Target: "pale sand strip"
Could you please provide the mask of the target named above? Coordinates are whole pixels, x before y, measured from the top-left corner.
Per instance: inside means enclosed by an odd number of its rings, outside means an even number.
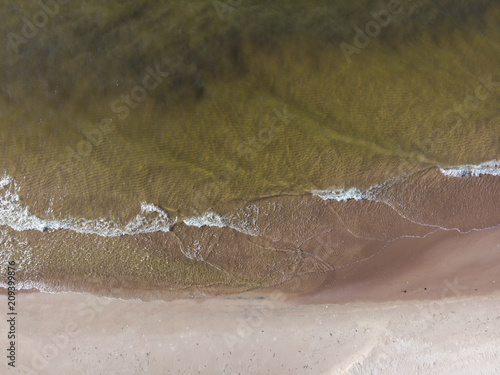
[[[500,293],[484,297],[453,298],[429,302],[362,303],[339,305],[292,305],[272,300],[234,299],[215,298],[203,301],[187,300],[148,302],[112,300],[81,294],[54,294],[28,293],[18,297],[18,366],[18,370],[7,369],[5,356],[1,361],[1,373],[62,374],[267,374],[500,374],[500,360],[498,352],[500,345]],[[2,348],[6,346],[6,325],[4,321],[0,333]],[[2,294],[0,306],[6,306],[5,298]],[[18,371],[33,367],[36,371]]]

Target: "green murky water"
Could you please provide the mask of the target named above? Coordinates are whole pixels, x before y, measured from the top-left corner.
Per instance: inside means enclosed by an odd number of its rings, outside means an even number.
[[[28,179],[23,187],[43,187],[26,198],[34,207],[45,207],[51,198],[55,212],[91,217],[116,213],[118,206],[149,202],[188,215],[237,200],[335,187],[368,186],[394,175],[423,165],[477,163],[499,156],[498,136],[500,89],[497,82],[475,95],[482,80],[500,81],[498,66],[500,51],[498,23],[499,7],[488,0],[474,6],[464,1],[448,1],[439,6],[427,1],[403,2],[384,28],[364,48],[356,48],[354,26],[362,28],[373,20],[370,12],[384,13],[386,2],[274,2],[244,1],[220,8],[206,1],[156,3],[143,1],[118,3],[74,2],[59,5],[59,10],[35,36],[20,44],[7,43],[2,64],[2,102],[0,135],[2,166],[12,177]],[[22,37],[23,15],[31,19],[41,7],[20,1],[3,9],[3,33],[13,32]],[[339,43],[348,43],[358,50],[346,60]]]
[[[0,16],[3,42],[0,61],[0,169],[20,184],[19,200],[31,213],[45,219],[104,218],[125,224],[135,217],[143,201],[160,207],[173,217],[184,218],[212,211],[227,215],[235,205],[261,197],[302,194],[320,189],[357,187],[364,188],[435,165],[475,164],[499,158],[500,98],[500,6],[494,1],[348,1],[261,1],[243,0],[230,2],[181,1],[71,1],[66,5],[48,1],[44,8],[32,1],[4,2]],[[156,268],[162,269],[164,257],[158,256]]]

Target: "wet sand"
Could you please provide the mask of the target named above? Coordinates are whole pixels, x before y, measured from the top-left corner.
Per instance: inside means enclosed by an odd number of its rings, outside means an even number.
[[[184,298],[195,295],[220,295],[252,291],[256,292],[311,293],[363,280],[360,275],[368,280],[378,272],[389,275],[393,263],[407,267],[418,267],[428,253],[435,248],[454,256],[453,251],[464,246],[466,238],[480,238],[489,236],[488,231],[474,233],[475,229],[495,227],[500,221],[500,207],[495,203],[500,187],[500,178],[491,176],[464,178],[449,178],[432,168],[381,189],[376,201],[367,200],[339,202],[309,195],[270,197],[243,204],[227,213],[231,224],[227,227],[175,225],[172,231],[108,237],[68,230],[22,231],[8,230],[4,257],[18,261],[18,283],[25,289],[35,287],[48,291],[66,291],[87,292],[105,296],[146,300]],[[475,254],[468,253],[455,258],[465,261]],[[406,287],[397,285],[391,299]],[[487,255],[478,252],[477,259]],[[471,234],[458,236],[458,231]]]
[[[415,373],[440,374],[444,373],[493,374],[498,372],[499,319],[500,297],[498,289],[500,271],[500,228],[461,234],[455,231],[438,231],[423,238],[404,238],[395,241],[381,253],[367,260],[336,271],[335,285],[313,295],[296,298],[278,292],[252,293],[223,297],[198,297],[168,301],[149,301],[108,299],[87,294],[23,292],[18,294],[18,368],[7,373],[34,374],[138,374],[246,373],[253,374],[274,373],[318,374]],[[7,334],[5,322],[0,331],[3,343]],[[6,298],[3,292],[0,305],[6,305]]]
[[[440,230],[423,238],[404,238],[396,241],[372,258],[336,271],[336,278],[334,286],[310,295],[299,297],[296,301],[300,303],[350,303],[356,301],[383,302],[393,300],[435,300],[447,297],[477,296],[489,294],[498,290],[500,285],[500,227],[462,234],[456,231],[446,231]]]

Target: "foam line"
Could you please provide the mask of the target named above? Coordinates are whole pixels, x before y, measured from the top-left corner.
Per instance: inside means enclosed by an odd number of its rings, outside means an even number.
[[[440,167],[440,171],[446,176],[459,178],[462,177],[478,177],[482,175],[500,176],[500,160],[493,160],[477,165],[466,165],[450,167]]]

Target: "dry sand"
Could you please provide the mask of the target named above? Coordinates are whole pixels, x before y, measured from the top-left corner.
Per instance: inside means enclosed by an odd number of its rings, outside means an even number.
[[[61,374],[332,374],[500,374],[500,359],[497,351],[500,346],[500,294],[495,286],[500,254],[500,228],[463,235],[451,232],[437,233],[420,240],[403,240],[398,246],[353,267],[337,273],[337,286],[308,299],[285,301],[282,294],[270,294],[264,299],[243,297],[195,299],[147,302],[101,298],[86,294],[68,293],[64,294],[18,293],[17,352],[16,369],[8,368],[5,356],[1,363],[2,373]],[[7,326],[4,321],[0,333],[2,348],[6,348]],[[7,314],[6,297],[2,294],[0,302]],[[327,299],[347,302],[340,304],[324,303]],[[403,282],[408,282],[407,293],[401,290]]]
[[[5,357],[2,362],[2,373],[61,374],[367,374],[499,374],[500,360],[498,355],[500,322],[500,295],[459,299],[447,299],[430,302],[366,303],[339,305],[308,305],[292,306],[276,302],[267,303],[262,300],[214,299],[199,303],[195,301],[151,302],[104,300],[87,295],[67,294],[52,295],[32,293],[20,297],[19,331],[17,369],[7,369]],[[6,335],[4,322],[1,334],[4,344]]]

